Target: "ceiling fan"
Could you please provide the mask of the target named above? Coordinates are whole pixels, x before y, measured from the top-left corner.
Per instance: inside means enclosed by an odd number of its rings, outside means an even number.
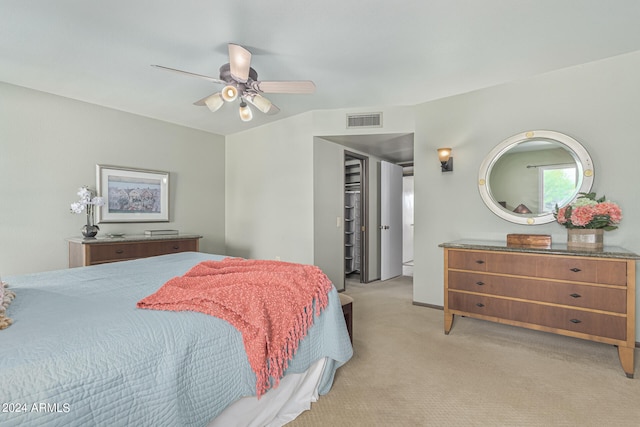
[[[251,67],[251,53],[239,44],[228,43],[229,62],[220,67],[219,79],[159,65],[152,66],[166,70],[204,79],[225,86],[219,91],[193,103],[198,106],[206,106],[213,112],[217,111],[226,102],[232,102],[240,97],[240,105],[239,112],[241,120],[248,121],[252,120],[253,114],[246,101],[262,112],[270,115],[275,114],[281,110],[261,94],[264,93],[309,94],[315,92],[315,84],[311,81],[259,81],[257,72]]]

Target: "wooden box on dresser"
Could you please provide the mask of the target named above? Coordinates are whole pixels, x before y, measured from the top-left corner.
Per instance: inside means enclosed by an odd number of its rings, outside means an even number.
[[[180,234],[176,235],[165,235],[157,236],[135,235],[119,237],[75,238],[67,238],[69,245],[69,267],[79,267],[135,259],[180,252],[199,251],[199,239],[203,236],[192,234]]]
[[[455,314],[600,342],[617,346],[621,365],[628,378],[634,378],[635,323],[635,265],[638,255],[616,247],[606,247],[600,252],[567,250],[566,245],[555,245],[548,249],[509,247],[502,242],[461,241],[440,244],[444,249],[444,330],[447,335],[452,327]]]

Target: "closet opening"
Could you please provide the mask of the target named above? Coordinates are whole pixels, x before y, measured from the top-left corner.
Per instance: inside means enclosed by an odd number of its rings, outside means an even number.
[[[353,152],[345,151],[344,160],[344,226],[345,234],[344,239],[345,279],[356,280],[362,283],[367,283],[369,278],[368,271],[368,208],[368,187],[367,183],[368,171],[368,157]]]

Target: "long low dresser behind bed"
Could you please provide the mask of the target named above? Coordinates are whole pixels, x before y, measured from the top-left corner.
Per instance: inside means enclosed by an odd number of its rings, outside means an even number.
[[[172,235],[148,236],[144,235],[128,235],[120,237],[74,238],[67,239],[69,244],[69,267],[77,267],[115,262],[182,252],[199,252],[199,240],[202,236],[194,234],[176,234]]]

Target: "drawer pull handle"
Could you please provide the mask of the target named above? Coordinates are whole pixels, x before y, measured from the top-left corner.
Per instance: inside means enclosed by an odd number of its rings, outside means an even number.
[[[484,264],[484,261],[482,260],[476,260],[475,262],[478,264]]]
[[[575,324],[577,324],[581,323],[581,320],[577,319],[570,319],[571,322]]]
[[[121,254],[125,252],[124,251],[123,249],[119,249],[115,251],[117,254]]]
[[[569,295],[573,298],[580,298],[581,296],[580,294],[574,293]]]
[[[484,304],[480,303],[476,303],[476,306],[479,307],[484,307]]]
[[[177,245],[173,246],[174,251],[175,250],[178,250],[180,248],[178,247],[180,246]]]
[[[576,273],[581,271],[581,269],[577,268],[573,268],[571,269],[570,270],[570,271],[575,272],[576,272]]]
[[[482,286],[485,284],[485,283],[481,281],[479,281],[475,283],[477,284],[475,285]]]

